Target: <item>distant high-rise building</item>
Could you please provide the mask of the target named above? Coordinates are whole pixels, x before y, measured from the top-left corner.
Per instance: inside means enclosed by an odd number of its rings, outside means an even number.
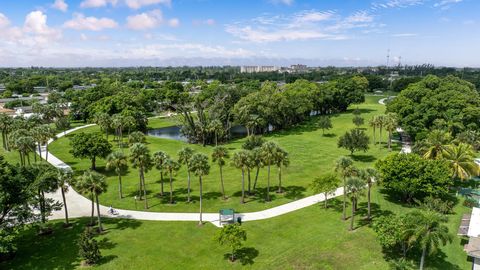
[[[280,68],[276,66],[242,66],[241,69],[241,73],[249,73],[266,72],[275,72],[280,70]]]

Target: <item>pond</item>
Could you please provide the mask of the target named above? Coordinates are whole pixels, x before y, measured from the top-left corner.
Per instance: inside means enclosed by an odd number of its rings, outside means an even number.
[[[188,139],[180,132],[181,128],[180,126],[169,126],[171,127],[166,127],[155,129],[148,130],[147,134],[151,136],[168,139],[176,140],[186,142],[188,142]],[[232,138],[241,138],[247,136],[247,131],[245,127],[239,125],[232,127],[230,130],[230,134]]]

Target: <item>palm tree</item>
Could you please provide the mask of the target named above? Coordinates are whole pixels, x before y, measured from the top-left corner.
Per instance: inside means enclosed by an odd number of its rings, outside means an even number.
[[[136,143],[130,147],[130,161],[134,168],[138,168],[139,172],[139,187],[140,199],[142,199],[142,191],[143,189],[144,203],[144,209],[148,209],[147,195],[145,185],[145,179],[144,175],[152,166],[152,162],[149,150],[144,144]]]
[[[158,151],[154,153],[153,158],[153,162],[155,166],[160,172],[160,181],[161,185],[160,196],[163,196],[164,194],[164,188],[163,171],[165,162],[169,159],[169,155],[162,151]]]
[[[267,188],[266,201],[270,201],[270,197],[269,193],[270,187],[270,169],[271,165],[275,164],[277,157],[277,152],[279,148],[277,144],[273,142],[270,141],[263,144],[261,148],[262,159],[264,164],[267,166]]]
[[[418,244],[422,250],[422,253],[420,263],[420,270],[423,270],[427,254],[433,255],[441,245],[445,245],[453,240],[448,231],[448,227],[442,224],[447,221],[446,217],[431,211],[414,211],[411,215],[416,217],[416,225],[407,232],[410,236],[408,240],[409,244]]]
[[[106,166],[107,170],[113,170],[117,173],[119,184],[118,188],[119,194],[119,198],[121,199],[123,198],[122,185],[122,172],[124,172],[128,167],[127,157],[123,152],[117,151],[113,152],[107,156],[106,163],[107,161]]]
[[[447,145],[452,141],[452,137],[450,133],[442,130],[434,130],[429,133],[427,138],[425,141],[426,148],[423,157],[427,159],[440,159],[442,156]]]
[[[237,168],[241,169],[242,175],[242,192],[241,203],[244,204],[245,202],[245,170],[247,170],[248,166],[249,159],[248,154],[248,150],[243,149],[233,154],[232,165]]]
[[[379,175],[377,171],[372,168],[368,168],[359,172],[359,175],[363,181],[367,183],[367,204],[368,210],[367,219],[370,220],[371,218],[371,189],[373,185],[377,180],[378,182]]]
[[[376,143],[376,128],[378,125],[376,116],[373,116],[369,121],[369,126],[372,127],[373,131],[373,145],[377,144]]]
[[[219,167],[220,171],[221,188],[222,192],[223,199],[226,200],[223,177],[223,167],[225,164],[225,159],[229,159],[229,153],[227,148],[222,146],[217,146],[213,149],[212,156],[212,161],[217,163]]]
[[[94,123],[95,123],[105,132],[106,136],[106,140],[108,140],[108,132],[109,130],[112,126],[112,117],[110,117],[110,115],[106,113],[99,113],[101,114],[97,114],[94,119]]]
[[[385,116],[383,115],[378,115],[380,116],[376,116],[376,120],[377,126],[379,129],[379,144],[383,143],[382,142],[382,132],[384,125],[385,121],[383,120],[385,120]]]
[[[199,225],[203,225],[202,216],[202,194],[203,188],[202,177],[209,174],[210,168],[208,158],[209,157],[204,154],[200,153],[197,153],[192,156],[190,164],[191,171],[199,178],[200,204],[199,202],[200,210],[199,221]]]
[[[287,152],[283,149],[279,147],[277,154],[276,163],[278,170],[278,177],[279,183],[277,193],[283,193],[282,186],[282,167],[288,167],[290,163],[288,152]]]
[[[475,155],[472,146],[464,143],[461,143],[457,145],[452,145],[446,146],[443,150],[442,155],[444,159],[448,161],[452,170],[452,178],[458,178],[462,180],[468,179],[473,176],[477,176],[479,173],[479,167],[474,161]]]
[[[3,148],[8,151],[9,149],[8,140],[9,136],[8,135],[13,123],[12,117],[11,117],[4,113],[0,113],[0,130],[2,134],[2,138]]]
[[[123,143],[123,134],[124,122],[124,118],[123,116],[119,114],[116,114],[112,116],[112,126],[115,128],[118,142],[118,147],[121,148]]]
[[[69,222],[67,204],[65,194],[65,192],[68,192],[69,185],[68,185],[71,181],[72,183],[73,176],[72,172],[67,170],[58,169],[57,172],[57,179],[58,187],[61,191],[61,192],[65,214],[65,225],[69,227]]]
[[[392,134],[396,129],[398,124],[397,121],[395,114],[387,114],[385,117],[384,121],[384,125],[385,129],[388,133],[388,147],[389,151],[391,150]]]
[[[222,132],[224,129],[223,125],[221,121],[217,119],[215,119],[209,123],[210,130],[214,133],[215,141],[215,146],[218,146],[218,139],[219,135],[222,135]]]
[[[365,188],[365,183],[361,178],[354,176],[347,178],[346,184],[347,188],[346,187],[347,193],[352,202],[352,213],[350,226],[350,230],[353,230],[355,213],[356,209],[355,209],[358,202],[358,199],[363,195],[363,191]]]
[[[80,179],[81,184],[85,189],[90,191],[96,202],[97,210],[98,223],[99,227],[98,228],[99,232],[102,232],[103,230],[101,222],[100,207],[98,195],[106,191],[107,187],[106,177],[101,174],[91,170],[86,170]]]
[[[343,214],[342,219],[346,221],[346,178],[351,175],[351,173],[353,165],[353,161],[351,158],[347,157],[340,157],[336,162],[335,167],[335,171],[340,173],[340,174],[343,179]]]
[[[169,174],[170,186],[170,204],[172,204],[174,203],[173,198],[173,180],[172,175],[180,169],[180,164],[177,162],[169,158],[165,161],[164,166],[164,167]]]
[[[128,136],[128,143],[131,145],[135,143],[145,143],[146,141],[145,134],[139,131],[135,131],[137,132],[130,133]]]
[[[252,155],[253,165],[256,169],[255,179],[253,187],[253,190],[257,189],[256,188],[257,183],[260,169],[265,166],[264,165],[262,155],[262,149],[259,147],[252,149]]]
[[[187,202],[191,202],[190,190],[191,192],[191,175],[190,162],[192,157],[194,153],[193,149],[189,147],[183,147],[178,153],[178,162],[185,165],[187,170],[188,183],[187,192]]]
[[[22,165],[25,166],[26,165],[25,158],[27,158],[29,166],[30,164],[30,158],[29,154],[34,151],[35,147],[35,140],[30,136],[22,136],[15,139],[14,140],[14,148],[18,150],[20,154],[21,160]],[[14,132],[10,135],[14,135],[15,133]]]
[[[127,136],[129,137],[131,133],[131,129],[136,127],[137,120],[132,116],[128,115],[130,116],[124,116],[123,119],[124,127],[127,127],[128,129],[128,131]]]

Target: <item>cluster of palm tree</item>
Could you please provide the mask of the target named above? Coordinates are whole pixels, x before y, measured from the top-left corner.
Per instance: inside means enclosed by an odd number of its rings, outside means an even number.
[[[340,174],[340,175],[343,180],[343,206],[342,219],[346,221],[346,212],[347,198],[351,199],[352,207],[352,213],[350,226],[350,230],[354,230],[354,220],[355,214],[358,208],[358,201],[364,194],[367,189],[367,219],[371,220],[371,189],[374,183],[378,181],[380,176],[376,170],[372,168],[363,169],[359,169],[354,166],[352,158],[346,157],[340,157],[336,162],[335,167],[335,171]]]
[[[379,115],[372,117],[369,122],[369,126],[372,127],[373,131],[373,143],[374,145],[378,143],[382,145],[382,132],[383,130],[387,131],[388,137],[387,142],[389,151],[391,149],[392,137],[393,133],[396,129],[398,126],[398,122],[397,117],[394,113],[389,113],[385,115]],[[377,142],[376,132],[377,128],[379,131],[379,135],[378,140]]]
[[[100,127],[103,132],[105,132],[106,138],[108,140],[110,130],[114,130],[114,140],[117,141],[119,147],[123,147],[123,131],[128,130],[127,137],[129,137],[132,129],[136,128],[137,124],[136,123],[136,119],[132,116],[126,116],[119,114],[115,114],[111,116],[106,113],[99,113],[93,118],[94,122]]]
[[[27,119],[21,118],[13,118],[5,114],[0,114],[0,129],[2,136],[3,148],[7,151],[14,150],[18,151],[21,165],[31,164],[30,156],[33,152],[34,159],[36,162],[37,156],[34,151],[38,151],[39,158],[43,158],[42,153],[42,146],[46,144],[46,150],[45,159],[48,160],[48,140],[55,138],[55,129],[40,117],[35,115]]]
[[[447,161],[452,170],[452,178],[455,179],[465,180],[480,174],[480,168],[478,164],[476,164],[474,160],[476,156],[473,146],[469,144],[455,140],[453,138],[450,132],[443,130],[433,130],[428,134],[427,138],[416,143],[414,147],[414,151],[422,155],[426,159],[442,159]]]

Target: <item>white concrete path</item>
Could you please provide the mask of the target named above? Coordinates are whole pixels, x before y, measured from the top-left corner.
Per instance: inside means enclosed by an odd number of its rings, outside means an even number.
[[[127,218],[143,220],[170,221],[199,221],[199,213],[180,213],[158,212],[135,211],[131,210],[115,209],[118,213],[115,215],[108,214],[109,207],[100,205],[100,211],[102,215],[117,218]],[[317,194],[289,203],[262,211],[247,213],[239,213],[235,216],[241,216],[243,221],[251,221],[271,218],[304,208],[320,202],[324,202],[324,194]],[[69,188],[66,197],[68,212],[70,218],[83,217],[87,217],[91,215],[91,201],[75,191],[73,188]],[[48,162],[59,169],[71,170],[71,167],[50,153],[48,155]],[[218,213],[203,213],[203,221],[210,222],[216,226],[220,226]],[[91,124],[83,126],[77,127],[55,136],[59,138],[81,129],[93,126],[96,124]],[[53,212],[50,219],[64,219],[64,209],[61,210]],[[51,193],[46,196],[62,202],[61,191],[57,190],[55,193]],[[343,188],[339,188],[330,198],[341,196],[343,193]],[[45,156],[45,147],[42,147],[42,156]],[[143,207],[142,202],[138,202],[139,207]],[[53,139],[47,143],[53,143]]]

